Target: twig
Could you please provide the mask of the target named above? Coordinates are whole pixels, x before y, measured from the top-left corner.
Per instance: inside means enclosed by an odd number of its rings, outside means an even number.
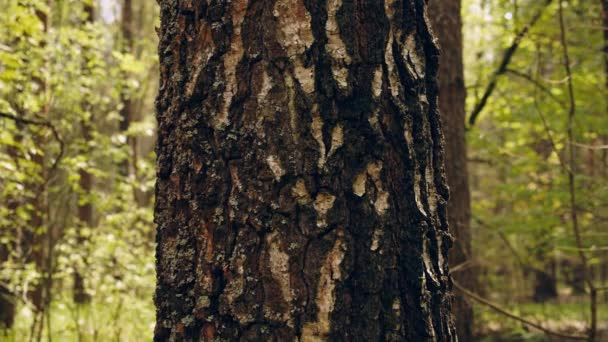
[[[570,199],[570,214],[572,223],[572,227],[580,259],[581,259],[583,271],[583,278],[589,287],[590,293],[590,309],[591,319],[589,333],[589,341],[595,341],[597,329],[597,301],[596,290],[588,270],[588,263],[587,258],[583,250],[583,246],[577,214],[574,170],[575,160],[574,149],[572,145],[574,141],[574,136],[573,127],[576,110],[576,106],[568,48],[563,12],[563,4],[559,0],[559,12],[560,41],[562,46],[564,67],[566,72],[568,89],[569,105],[567,128],[567,137],[569,148],[569,168],[571,172],[568,173],[568,183]]]
[[[457,281],[452,280],[453,285],[461,292],[472,299],[478,302],[491,308],[496,311],[505,316],[542,331],[548,335],[550,335],[563,338],[581,340],[586,340],[589,338],[587,336],[575,335],[571,335],[565,334],[548,329],[539,324],[535,323],[524,318],[516,315],[502,308],[498,305],[489,301],[466,289],[456,282]]]
[[[545,93],[550,97],[556,102],[560,104],[563,108],[566,105],[546,87],[541,83],[537,80],[531,77],[531,76],[521,72],[513,69],[507,68],[506,71],[507,72],[524,79],[530,82]]]
[[[450,268],[450,271],[452,274],[469,268],[472,266],[473,262],[469,260],[467,260],[455,266]]]
[[[551,148],[556,155],[559,163],[563,170],[568,174],[572,174],[573,172],[571,168],[566,164],[561,155],[558,149],[554,138],[550,128],[546,119],[543,113],[540,108],[536,94],[536,89],[533,96],[534,102],[534,107],[541,120],[543,125],[543,129],[544,129],[550,142]]]
[[[532,18],[529,23],[520,30],[515,37],[510,47],[505,52],[502,60],[497,70],[493,74],[487,87],[479,102],[475,106],[469,117],[469,126],[474,126],[475,123],[479,115],[484,108],[497,85],[498,77],[505,73],[511,60],[518,48],[522,40],[533,26],[535,25],[542,15],[544,11],[553,0],[545,0],[544,4]]]
[[[513,255],[520,266],[524,271],[531,271],[542,272],[542,270],[536,267],[530,263],[525,261],[522,257],[517,251],[513,245],[508,239],[502,229],[496,228],[496,233],[507,248]],[[493,231],[484,221],[477,217],[472,217],[476,222],[487,229]]]
[[[570,143],[574,146],[591,150],[603,150],[608,149],[608,145],[591,145],[574,142]]]

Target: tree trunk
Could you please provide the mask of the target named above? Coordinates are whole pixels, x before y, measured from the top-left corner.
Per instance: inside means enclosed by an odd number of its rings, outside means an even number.
[[[94,225],[94,208],[90,198],[93,191],[94,179],[92,174],[85,168],[79,169],[79,185],[81,193],[79,197],[78,210],[78,222],[79,226],[78,237],[78,241],[81,246],[88,240],[80,230],[87,228],[91,229]],[[85,246],[83,246],[83,267],[76,266],[74,273],[74,283],[73,302],[82,304],[90,302],[92,296],[86,291],[85,280],[85,275],[88,257],[88,253]],[[85,146],[82,151],[82,155],[90,155],[92,152],[88,145],[93,138],[92,131],[93,129],[92,124],[93,118],[90,118],[90,122],[82,121],[81,124],[83,142]],[[86,17],[84,24],[89,23],[93,23],[95,18],[95,10],[93,2],[83,4]],[[85,101],[83,105],[86,109],[91,106]],[[88,58],[85,58],[85,65],[88,64]],[[85,66],[82,70],[88,70]]]
[[[437,108],[437,49],[424,17],[426,0],[351,1],[330,0],[325,3],[297,0],[211,2],[161,0],[160,55],[161,83],[156,105],[158,125],[156,205],[157,240],[156,341],[274,340],[455,341],[451,312],[451,288],[446,255],[451,244],[446,211],[448,193],[443,170],[442,136]]]
[[[134,116],[133,109],[134,105],[132,99],[132,92],[124,83],[121,95],[121,99],[122,107],[120,112],[121,118],[119,128],[122,133],[127,134],[127,141],[129,156],[121,166],[121,175],[127,177],[135,177],[135,173],[137,164],[136,158],[136,138],[127,133]],[[122,5],[121,18],[122,48],[123,52],[127,54],[132,54],[134,49],[133,9],[132,0],[124,0]],[[131,75],[125,74],[124,77],[127,78]]]
[[[441,52],[438,75],[439,91],[439,108],[441,115],[441,121],[446,142],[445,157],[447,180],[450,190],[450,198],[448,204],[448,220],[451,231],[455,238],[454,247],[449,252],[449,266],[454,267],[472,261],[470,223],[471,214],[467,162],[467,154],[465,134],[465,107],[466,93],[464,81],[463,66],[461,4],[461,0],[430,0],[430,17],[433,28],[437,36]],[[471,341],[473,337],[473,307],[469,300],[460,292],[456,290],[453,308],[456,325],[456,331],[460,341]],[[474,268],[466,266],[453,274],[455,281],[469,289],[475,289],[475,279]]]

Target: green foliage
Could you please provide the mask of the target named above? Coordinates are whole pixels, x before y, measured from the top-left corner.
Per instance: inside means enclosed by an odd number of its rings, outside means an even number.
[[[606,66],[608,55],[602,51],[606,43],[603,32],[601,1],[563,1],[567,40],[576,108],[573,131],[575,162],[572,168],[568,162],[569,145],[567,135],[569,106],[568,79],[565,69],[558,17],[558,3],[554,2],[545,9],[539,21],[523,39],[506,72],[498,77],[498,85],[475,126],[468,130],[473,216],[472,231],[475,260],[480,270],[482,291],[499,302],[525,303],[531,300],[536,282],[532,269],[544,270],[556,278],[557,286],[561,297],[567,297],[575,288],[570,278],[581,266],[574,233],[570,197],[573,192],[577,200],[575,208],[582,234],[582,243],[597,287],[607,280],[598,276],[608,268],[607,255],[599,250],[608,246],[608,237],[605,233],[608,192],[608,173],[607,150],[588,146],[606,145],[608,141],[608,96]],[[468,90],[467,109],[472,110],[516,35],[544,5],[544,1],[502,1],[465,0],[463,4],[464,28],[465,76]],[[564,305],[564,315],[583,321],[589,312],[588,304],[582,304],[583,297],[575,297],[581,310],[569,312]],[[487,315],[485,308],[478,308],[478,318],[484,326],[505,318]],[[569,191],[568,169],[575,173],[574,192]],[[519,338],[532,341],[539,339],[518,330]],[[525,304],[514,305],[526,316]]]
[[[152,2],[134,1],[133,46],[125,39],[120,16],[109,21],[97,2],[70,0],[0,0],[0,114],[0,161],[0,287],[10,292],[18,303],[15,326],[3,335],[10,341],[21,341],[32,335],[50,336],[55,340],[149,340],[155,313],[151,299],[154,287],[154,231],[151,206],[154,181],[153,152],[154,131],[153,98],[157,87],[156,34],[157,6]],[[545,10],[539,22],[524,37],[505,74],[498,76],[497,88],[474,126],[467,131],[472,189],[474,263],[480,278],[479,292],[519,314],[541,322],[581,322],[589,317],[585,296],[575,295],[574,273],[580,266],[572,226],[567,159],[568,94],[557,13],[556,1]],[[588,147],[608,145],[606,58],[599,1],[564,0],[576,109],[574,127],[576,212],[581,226],[584,250],[596,275],[608,270],[608,235],[604,229],[608,220],[608,149]],[[465,76],[468,92],[467,109],[472,111],[514,37],[543,5],[536,0],[463,0]],[[495,328],[506,339],[547,340],[541,335],[480,306],[476,308],[477,330],[492,336]],[[556,276],[561,303],[530,304],[535,285],[534,270],[544,269]],[[74,304],[75,274],[84,277],[84,290],[90,297],[90,303]],[[35,303],[35,288],[43,288],[49,303]],[[98,17],[90,21],[85,6],[93,6]],[[128,111],[130,118],[128,128],[120,123]],[[607,320],[606,306],[601,306],[600,319]],[[87,220],[82,213],[90,206],[92,213]],[[33,323],[46,322],[40,330]]]
[[[86,6],[92,6],[97,13],[99,4],[80,1],[0,0],[0,103],[0,152],[0,252],[0,286],[11,294],[11,300],[18,303],[15,327],[6,333],[17,342],[34,335],[51,335],[57,340],[98,339],[138,340],[150,335],[154,312],[152,298],[155,280],[153,256],[154,250],[154,229],[151,210],[154,179],[154,134],[153,101],[156,84],[156,37],[153,30],[158,11],[153,4],[135,2],[135,13],[142,18],[132,24],[136,40],[133,47],[124,46],[120,21],[89,20]],[[77,274],[84,279],[84,291],[91,302],[75,303],[72,297],[77,292],[74,281]],[[129,117],[129,126],[120,125],[126,112]],[[42,290],[42,300],[36,298],[36,289]],[[44,322],[40,328],[34,322]]]

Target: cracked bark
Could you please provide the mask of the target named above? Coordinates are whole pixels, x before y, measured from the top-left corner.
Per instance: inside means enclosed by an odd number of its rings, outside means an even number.
[[[450,190],[450,198],[448,204],[448,218],[450,230],[455,238],[454,246],[449,253],[449,265],[453,267],[471,261],[471,239],[470,224],[471,214],[467,164],[467,153],[465,131],[465,107],[466,91],[464,82],[462,52],[462,37],[461,0],[431,0],[429,6],[430,16],[433,29],[437,36],[441,52],[438,80],[439,86],[439,108],[441,115],[441,120],[446,143],[445,156],[447,179]],[[473,307],[469,300],[460,292],[456,290],[453,308],[456,325],[456,331],[460,341],[473,341]],[[466,267],[454,274],[454,280],[468,289],[475,289],[475,277],[474,268]]]
[[[156,206],[157,240],[156,341],[243,340],[331,340],[448,341],[456,339],[450,312],[451,286],[446,260],[451,238],[447,230],[447,189],[443,166],[442,132],[437,109],[437,50],[425,19],[426,1],[418,0],[357,1],[351,0],[308,1],[296,0],[211,2],[162,0],[159,53],[161,69],[160,89],[156,104],[158,124]]]

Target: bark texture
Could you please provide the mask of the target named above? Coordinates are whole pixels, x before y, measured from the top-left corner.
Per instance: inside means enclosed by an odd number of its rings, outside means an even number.
[[[341,0],[316,1],[302,0],[231,1],[161,0],[160,47],[161,83],[156,105],[158,124],[156,205],[157,241],[156,341],[204,341],[264,340],[449,341],[456,339],[450,313],[451,289],[446,256],[452,240],[448,232],[446,210],[448,194],[443,167],[442,133],[437,107],[437,83],[438,51],[425,18],[426,0],[397,0],[375,1]]]
[[[429,7],[430,17],[441,51],[438,76],[439,90],[439,108],[445,141],[445,161],[448,184],[450,188],[450,198],[448,204],[448,219],[451,233],[455,238],[454,246],[449,253],[449,266],[454,267],[471,261],[471,242],[470,223],[471,215],[467,163],[467,154],[465,132],[465,109],[466,91],[464,81],[463,66],[461,0],[431,0]],[[460,341],[471,341],[473,337],[473,312],[472,305],[465,295],[456,290],[453,311],[456,323],[456,330]],[[475,286],[475,279],[474,268],[466,265],[453,274],[454,279],[464,287],[473,290]]]

